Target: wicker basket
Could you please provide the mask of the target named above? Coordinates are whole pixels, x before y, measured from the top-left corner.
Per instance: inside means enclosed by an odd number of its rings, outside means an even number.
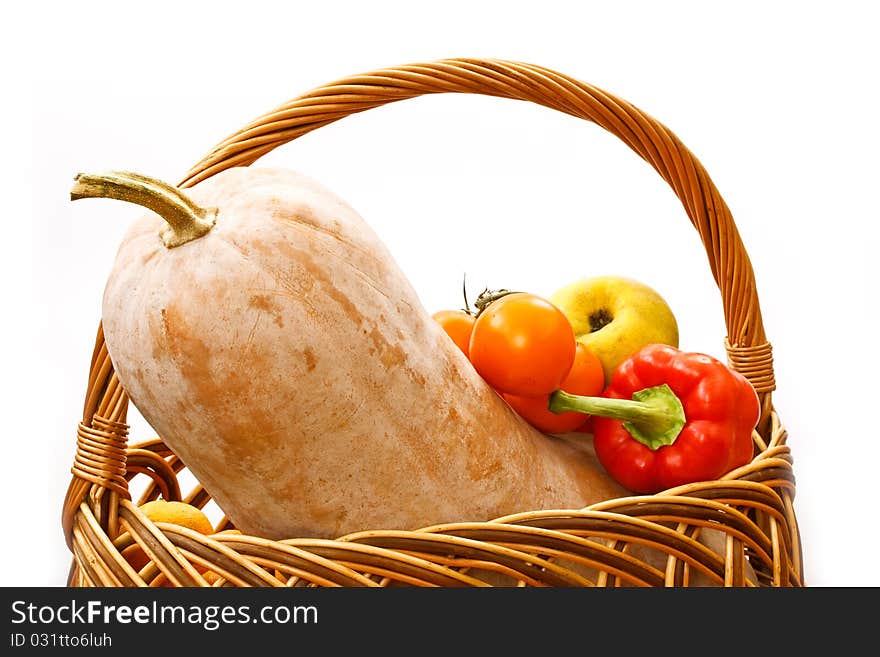
[[[487,522],[463,517],[460,522],[416,531],[366,527],[360,532],[333,540],[298,537],[275,541],[233,532],[218,533],[232,524],[221,518],[215,535],[206,536],[172,524],[151,522],[137,505],[160,496],[204,507],[212,498],[198,482],[186,495],[180,488],[187,466],[159,439],[128,445],[128,397],[115,375],[99,325],[70,483],[63,509],[62,526],[73,557],[68,586],[607,586],[803,586],[802,553],[793,502],[795,486],[787,437],[770,400],[775,386],[770,345],[766,339],[751,265],[729,210],[701,164],[670,130],[625,101],[592,86],[540,66],[506,61],[455,59],[392,68],[350,77],[312,90],[267,113],[226,139],[190,170],[180,185],[186,188],[231,166],[246,166],[282,144],[353,113],[427,93],[470,93],[530,101],[598,124],[615,135],[652,166],[673,189],[702,240],[722,298],[727,334],[725,341],[729,364],[750,379],[762,400],[762,417],[754,434],[754,460],[720,479],[693,484],[657,494],[615,499],[583,509],[523,509],[521,513]],[[151,559],[137,572],[120,553],[136,541]],[[700,538],[711,532],[721,539],[713,547]],[[202,574],[207,568],[218,576],[208,580]]]

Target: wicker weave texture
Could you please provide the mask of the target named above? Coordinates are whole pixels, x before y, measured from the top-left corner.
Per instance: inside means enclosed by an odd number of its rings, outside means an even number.
[[[189,170],[179,185],[187,188],[229,167],[250,165],[272,150],[304,134],[360,111],[427,94],[448,93],[480,94],[532,102],[594,123],[615,135],[654,168],[673,190],[701,239],[721,297],[727,334],[724,338],[729,364],[749,378],[761,397],[763,415],[753,436],[756,451],[752,462],[717,481],[703,482],[656,494],[617,499],[583,509],[524,510],[519,514],[482,523],[464,517],[459,523],[413,530],[372,528],[333,540],[296,537],[277,542],[224,530],[232,527],[224,518],[210,537],[167,523],[152,523],[137,506],[157,497],[205,506],[212,499],[200,484],[184,494],[180,481],[186,467],[159,439],[129,445],[127,418],[129,400],[114,372],[99,323],[70,483],[61,521],[73,557],[69,581],[72,586],[708,586],[802,586],[802,552],[793,503],[795,484],[787,435],[771,403],[775,385],[771,346],[765,335],[752,267],[729,209],[699,161],[665,126],[624,100],[574,78],[532,64],[493,60],[454,59],[396,67],[349,77],[302,94],[231,134]],[[136,572],[120,552],[136,542],[151,559]],[[135,487],[142,491],[136,502],[131,496]]]

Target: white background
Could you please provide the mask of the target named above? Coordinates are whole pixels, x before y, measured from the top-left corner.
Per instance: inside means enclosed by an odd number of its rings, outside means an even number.
[[[28,10],[4,10],[4,170],[3,345],[6,391],[3,397],[0,585],[62,585],[70,560],[59,525],[106,278],[123,230],[141,211],[125,203],[91,200],[68,202],[73,174],[122,167],[176,182],[214,143],[291,97],[342,77],[383,67],[450,57],[506,58],[545,65],[623,97],[668,125],[704,164],[730,207],[754,266],[768,338],[773,343],[778,388],[773,400],[790,435],[797,479],[796,509],[804,542],[806,582],[814,586],[872,586],[880,583],[875,554],[878,535],[875,488],[880,464],[876,390],[877,322],[878,48],[869,2],[608,3],[604,2],[271,3],[81,2],[27,3]],[[613,273],[639,278],[664,294],[679,319],[682,347],[723,357],[723,310],[700,242],[672,191],[647,164],[599,127],[534,105],[474,96],[434,96],[380,108],[325,127],[264,157],[260,164],[286,166],[312,175],[353,205],[385,240],[429,310],[459,306],[464,272],[474,293],[486,285],[548,293],[579,276]],[[133,412],[133,439],[153,437]]]

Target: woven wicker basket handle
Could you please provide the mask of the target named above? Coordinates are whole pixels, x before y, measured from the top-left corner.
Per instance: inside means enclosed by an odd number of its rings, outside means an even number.
[[[703,242],[713,276],[721,293],[727,333],[725,344],[730,364],[750,380],[764,400],[765,417],[770,407],[770,393],[775,387],[770,344],[766,340],[751,264],[729,210],[703,166],[669,129],[627,102],[593,86],[537,65],[499,60],[449,59],[429,63],[406,65],[353,76],[320,87],[291,100],[255,120],[219,144],[187,173],[180,186],[190,186],[232,166],[247,166],[279,146],[313,130],[353,114],[393,102],[433,93],[468,93],[530,101],[596,123],[621,139],[663,177],[678,197]]]

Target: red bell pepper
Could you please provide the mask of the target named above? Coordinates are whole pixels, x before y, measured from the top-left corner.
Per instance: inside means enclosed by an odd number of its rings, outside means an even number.
[[[555,412],[576,411],[592,415],[595,452],[600,462],[609,474],[622,485],[634,492],[652,494],[675,486],[698,481],[713,480],[751,460],[754,454],[752,432],[760,417],[760,404],[756,391],[744,376],[709,355],[681,351],[666,345],[649,345],[620,364],[600,397],[584,397],[557,391],[551,395],[549,409]]]

